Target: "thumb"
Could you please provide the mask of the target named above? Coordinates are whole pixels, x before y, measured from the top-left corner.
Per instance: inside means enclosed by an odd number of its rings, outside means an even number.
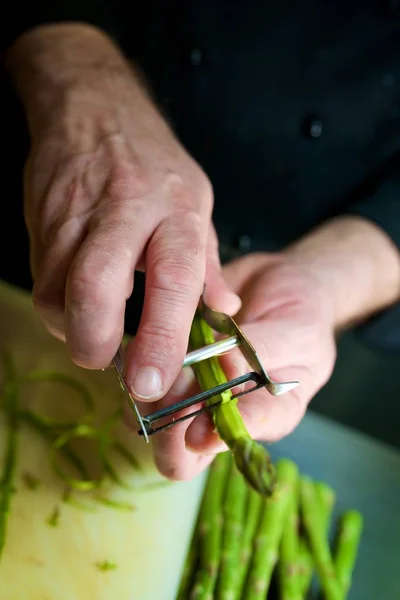
[[[209,231],[207,249],[205,287],[203,293],[205,302],[211,308],[217,311],[223,312],[230,315],[234,315],[241,309],[241,301],[239,297],[228,285],[224,277],[220,261],[217,235],[212,224]]]

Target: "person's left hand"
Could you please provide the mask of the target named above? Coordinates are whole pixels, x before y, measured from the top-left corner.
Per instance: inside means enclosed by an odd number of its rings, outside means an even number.
[[[288,255],[250,254],[231,263],[223,269],[229,287],[242,298],[242,308],[235,318],[259,353],[263,365],[271,378],[279,382],[297,380],[301,383],[295,390],[275,398],[265,388],[239,399],[238,405],[249,432],[255,439],[271,442],[276,441],[289,434],[301,420],[311,399],[330,377],[335,362],[336,352],[333,311],[332,302],[307,267],[292,263]],[[171,479],[189,479],[206,467],[216,453],[226,448],[214,431],[211,415],[204,413],[190,420],[185,421],[153,436],[156,463],[161,473]],[[189,369],[185,369],[167,396],[151,407],[151,411],[173,403],[197,392],[198,388]],[[250,370],[238,349],[221,358],[227,377],[231,379]],[[148,412],[150,407],[143,406]]]

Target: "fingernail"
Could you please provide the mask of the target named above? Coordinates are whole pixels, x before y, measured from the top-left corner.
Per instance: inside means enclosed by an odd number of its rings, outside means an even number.
[[[134,396],[143,399],[152,399],[161,396],[163,387],[161,376],[158,370],[152,367],[145,367],[140,369],[130,385],[131,391]]]

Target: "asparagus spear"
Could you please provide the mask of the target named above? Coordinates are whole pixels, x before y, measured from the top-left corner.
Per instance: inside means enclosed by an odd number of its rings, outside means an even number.
[[[197,559],[197,546],[199,541],[198,532],[198,525],[197,523],[191,539],[191,540],[185,561],[177,595],[176,600],[187,600],[195,574]]]
[[[313,557],[317,573],[325,596],[325,600],[341,600],[342,596],[341,586],[337,580],[334,566],[327,535],[326,535],[324,519],[321,510],[321,503],[319,495],[311,479],[307,477],[303,477],[300,484],[301,496],[300,500],[302,515]]]
[[[299,584],[302,598],[306,596],[312,581],[314,566],[314,562],[308,541],[303,535],[300,539],[299,550],[299,576],[300,580]],[[326,535],[328,535],[330,525],[331,517],[336,499],[335,491],[327,484],[321,481],[316,481],[314,485],[320,500],[320,514],[323,522],[322,527]]]
[[[299,540],[298,570],[300,596],[302,600],[306,598],[310,587],[314,571],[314,562],[307,538],[305,536],[301,536]]]
[[[235,600],[240,600],[242,597],[242,593],[245,583],[249,565],[250,558],[253,550],[253,540],[260,521],[261,513],[263,506],[263,499],[260,494],[250,487],[248,487],[247,496],[247,501],[245,513],[246,515],[246,520],[241,540],[241,550],[240,559],[237,568],[238,573]]]
[[[342,588],[341,600],[345,600],[351,585],[352,574],[356,559],[361,536],[363,529],[363,518],[360,512],[353,510],[349,510],[344,513],[341,518],[334,556],[334,562],[336,570],[336,574]]]
[[[281,600],[302,600],[300,573],[299,546],[299,533],[298,529],[299,525],[299,480],[297,480],[290,500],[283,532],[280,550],[279,573],[279,586],[281,594]]]
[[[210,468],[199,516],[198,532],[199,560],[199,570],[196,575],[194,585],[189,600],[212,600],[217,579],[220,562],[222,539],[222,510],[230,459],[229,453],[225,452],[216,456]]]
[[[234,600],[236,594],[236,590],[238,579],[238,566],[240,559],[243,526],[245,518],[246,497],[247,487],[245,482],[232,459],[223,510],[223,531],[221,561],[217,591],[216,600]]]
[[[238,469],[253,488],[264,496],[271,495],[275,482],[274,471],[269,454],[266,448],[252,439],[245,426],[237,406],[237,400],[232,400],[232,395],[229,390],[208,401],[208,405],[221,401],[212,411],[213,422],[220,437],[227,445],[231,451]],[[226,377],[217,357],[212,357],[194,365],[194,369],[200,387],[204,390],[209,389],[227,381]],[[192,326],[190,336],[190,345],[194,350],[215,342],[212,330],[201,316],[197,310]]]
[[[245,588],[245,600],[265,600],[271,581],[272,574],[278,558],[279,547],[290,501],[298,478],[298,470],[295,464],[287,459],[280,459],[276,465],[277,485],[272,497],[265,499],[260,524],[254,540],[254,549],[249,570],[249,576]]]

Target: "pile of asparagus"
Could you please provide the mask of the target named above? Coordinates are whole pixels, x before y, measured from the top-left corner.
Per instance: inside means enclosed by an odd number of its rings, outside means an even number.
[[[309,477],[301,476],[295,463],[288,459],[280,459],[274,467],[266,447],[252,439],[243,422],[237,404],[231,392],[227,391],[208,401],[215,429],[230,451],[218,455],[211,466],[198,518],[183,574],[177,600],[265,600],[270,597],[285,600],[302,600],[307,598],[315,572],[324,600],[345,600],[349,590],[363,525],[362,515],[356,510],[346,511],[340,519],[335,547],[332,553],[328,535],[336,493],[326,483],[313,481]],[[203,391],[226,381],[226,376],[216,356],[194,365],[197,380]],[[190,342],[192,350],[215,342],[211,329],[198,311],[192,324]]]
[[[335,492],[330,486],[301,475],[295,463],[285,457],[276,463],[276,486],[271,496],[264,498],[248,485],[238,470],[230,453],[225,451],[215,458],[210,468],[198,517],[184,568],[177,600],[265,600],[270,598],[284,600],[302,600],[307,599],[315,573],[319,598],[326,600],[344,600],[348,594],[363,526],[362,515],[353,509],[343,513],[337,525],[336,539],[332,550],[328,537],[335,500]]]

